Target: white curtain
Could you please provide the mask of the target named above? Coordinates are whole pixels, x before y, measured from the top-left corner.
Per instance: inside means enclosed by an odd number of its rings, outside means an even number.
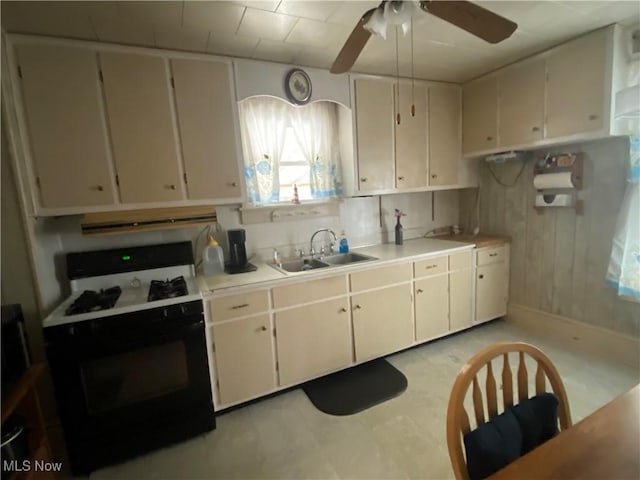
[[[316,199],[340,197],[341,192],[340,152],[338,136],[336,104],[326,102],[318,102],[303,107],[295,108],[291,112],[291,123],[298,145],[310,167],[310,185],[312,198]]]
[[[240,119],[245,168],[244,172],[248,196],[250,201],[257,204],[278,202],[280,190],[279,179],[279,167],[288,125],[288,110],[290,106],[283,101],[270,97],[252,97],[240,103]]]
[[[606,277],[606,283],[617,290],[618,295],[628,297],[640,302],[640,136],[630,136],[630,173],[616,227],[616,231],[614,236],[610,261]]]

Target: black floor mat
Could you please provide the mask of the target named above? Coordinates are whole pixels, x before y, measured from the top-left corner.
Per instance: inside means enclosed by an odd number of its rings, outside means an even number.
[[[314,406],[323,412],[332,415],[341,416],[355,414],[399,395],[407,389],[407,380],[403,373],[398,370],[384,359],[377,359],[309,382],[302,387],[304,391]]]

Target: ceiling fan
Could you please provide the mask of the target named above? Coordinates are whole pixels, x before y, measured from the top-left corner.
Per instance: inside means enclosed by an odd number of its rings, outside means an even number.
[[[383,0],[379,6],[364,13],[339,53],[330,70],[331,73],[343,73],[349,71],[364,48],[372,33],[383,36],[387,25],[406,25],[414,13],[422,10],[446,21],[490,43],[498,43],[509,37],[517,29],[517,24],[469,1],[451,1],[429,0],[425,1],[399,0]]]

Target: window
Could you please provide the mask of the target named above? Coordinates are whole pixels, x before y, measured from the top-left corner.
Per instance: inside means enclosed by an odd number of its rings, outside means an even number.
[[[273,97],[252,97],[240,103],[240,119],[244,159],[244,171],[249,200],[256,205],[291,202],[294,196],[294,186],[297,187],[299,200],[313,200],[339,197],[341,193],[340,168],[336,105],[329,102],[318,102],[302,107],[296,107]]]

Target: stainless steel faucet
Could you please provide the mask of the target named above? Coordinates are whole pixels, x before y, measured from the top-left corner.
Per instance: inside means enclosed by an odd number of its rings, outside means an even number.
[[[337,238],[335,234],[332,230],[327,228],[323,228],[316,231],[312,234],[310,242],[310,254],[312,258],[315,254],[315,250],[314,252],[313,244],[315,236],[319,233],[324,232],[330,233],[333,238],[333,242],[331,243],[330,244],[330,251],[333,252],[333,245],[337,242]],[[321,250],[321,254],[324,254],[324,246]]]

